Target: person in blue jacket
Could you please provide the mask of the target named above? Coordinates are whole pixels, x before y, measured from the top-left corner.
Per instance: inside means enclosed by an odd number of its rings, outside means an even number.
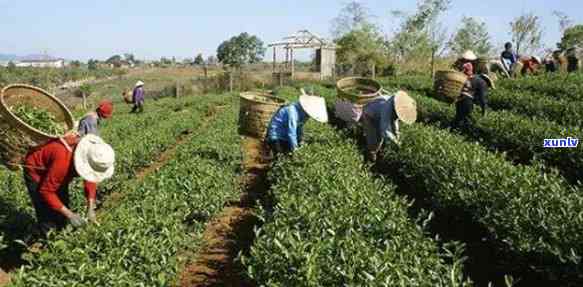
[[[512,43],[508,42],[505,45],[505,49],[501,54],[501,60],[503,64],[504,67],[508,73],[508,74],[512,74],[512,72],[514,65],[518,62],[519,58],[517,54],[513,51]]]
[[[417,113],[416,102],[403,91],[398,91],[395,95],[389,96],[381,96],[370,102],[365,105],[361,119],[363,126],[368,150],[367,159],[372,162],[376,162],[378,153],[382,147],[384,142],[388,140],[400,146],[399,120],[407,124],[411,124],[415,122],[417,117]]]
[[[282,107],[275,114],[272,118],[267,129],[266,142],[269,147],[275,156],[282,154],[287,154],[296,150],[299,148],[303,134],[303,127],[309,118],[312,118],[319,122],[326,123],[328,119],[325,100],[323,98],[304,94],[300,97],[298,101]]]

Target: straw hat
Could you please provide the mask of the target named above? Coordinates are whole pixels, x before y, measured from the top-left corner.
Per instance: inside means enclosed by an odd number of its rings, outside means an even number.
[[[463,59],[470,61],[474,61],[478,59],[478,58],[474,52],[470,50],[467,50],[462,56]]]
[[[541,58],[537,56],[533,56],[533,58],[538,64],[542,64]]]
[[[494,81],[489,75],[485,74],[481,74],[481,76],[487,83],[490,87],[490,88],[495,89],[496,89]]]
[[[143,86],[144,84],[144,82],[140,81],[138,81],[135,86],[136,87]]]
[[[417,108],[415,100],[410,97],[406,92],[402,91],[398,91],[395,96],[395,110],[399,119],[407,124],[411,124],[415,122],[417,118]]]
[[[328,122],[328,115],[326,107],[325,99],[321,97],[308,95],[301,95],[299,99],[299,103],[306,113],[312,118],[319,122],[325,123]]]
[[[98,183],[113,176],[114,172],[115,153],[112,147],[104,142],[100,137],[89,134],[82,138],[75,150],[74,162],[77,173],[84,179],[90,182]]]

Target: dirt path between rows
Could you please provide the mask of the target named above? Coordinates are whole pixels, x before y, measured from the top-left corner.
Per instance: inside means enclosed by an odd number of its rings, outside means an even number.
[[[266,177],[266,172],[269,165],[269,159],[261,141],[253,138],[243,137],[241,141],[241,150],[243,157],[242,165],[245,172],[240,178],[242,194],[239,201],[228,205],[219,216],[209,222],[203,236],[205,244],[197,255],[196,259],[184,269],[180,277],[180,286],[256,286],[256,284],[244,274],[244,268],[235,260],[240,251],[244,254],[248,252],[254,240],[254,228],[259,222],[253,211],[253,207],[258,200],[262,200],[269,187]]]

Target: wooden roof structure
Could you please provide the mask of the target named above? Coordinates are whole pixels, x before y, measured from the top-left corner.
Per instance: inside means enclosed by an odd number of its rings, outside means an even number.
[[[298,49],[307,48],[318,49],[322,48],[329,49],[336,49],[336,44],[329,42],[322,38],[312,33],[307,30],[301,30],[296,33],[285,38],[281,41],[272,43],[267,46],[272,47],[282,47],[285,49]]]
[[[335,55],[336,46],[335,44],[326,40],[307,30],[301,30],[287,37],[285,37],[280,41],[269,44],[268,47],[273,48],[273,72],[277,74],[277,47],[281,48],[285,50],[285,60],[279,72],[280,74],[285,73],[289,73],[292,78],[293,78],[295,72],[294,61],[294,50],[299,49],[315,49],[321,51],[325,50],[329,51]],[[335,56],[334,57],[334,63],[335,61]]]

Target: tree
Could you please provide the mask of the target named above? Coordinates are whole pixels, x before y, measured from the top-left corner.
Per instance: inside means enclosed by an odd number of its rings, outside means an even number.
[[[211,55],[212,56],[208,56],[206,63],[209,65],[216,65],[218,62],[217,58],[215,56]]]
[[[331,32],[334,38],[337,39],[341,38],[342,36],[355,30],[363,29],[363,27],[373,25],[370,22],[370,18],[374,17],[370,13],[370,11],[367,6],[363,4],[356,1],[349,1],[340,12],[338,16],[332,20],[332,25]]]
[[[520,54],[521,51],[527,54],[534,53],[542,47],[542,35],[543,33],[541,25],[541,18],[531,13],[527,13],[520,16],[510,23],[511,27],[511,31],[512,39],[516,46],[516,53]]]
[[[241,34],[223,42],[217,49],[217,57],[220,62],[228,66],[239,68],[243,65],[257,63],[261,61],[265,53],[264,43],[256,36],[245,33],[241,33]]]
[[[560,43],[558,45],[559,49],[566,50],[570,48],[583,48],[583,25],[576,25],[567,29],[566,29],[564,33]]]
[[[387,55],[386,47],[381,33],[373,25],[365,25],[351,31],[335,41],[338,46],[337,53],[337,60],[339,64],[344,64],[350,67],[353,73],[360,74],[367,74],[372,68],[373,73],[376,67],[381,67],[386,63]]]
[[[424,62],[428,58],[434,58],[444,52],[447,43],[445,35],[446,33],[445,29],[439,24],[438,19],[450,7],[450,0],[419,0],[417,4],[417,11],[412,16],[402,11],[393,11],[391,15],[402,20],[400,27],[391,40],[390,45],[391,50],[399,62],[408,61],[414,58],[420,58]]]
[[[129,53],[125,53],[123,57],[125,61],[131,64],[136,63],[135,56],[133,54]]]
[[[462,20],[462,25],[450,41],[448,45],[453,52],[457,54],[461,54],[467,50],[472,50],[481,55],[489,55],[493,48],[490,37],[486,27],[486,23],[477,21],[477,20],[471,17],[464,17]]]
[[[559,28],[561,33],[564,34],[566,30],[572,26],[573,24],[573,22],[569,16],[561,11],[555,10],[552,14],[558,18],[559,24]]]
[[[202,54],[199,53],[194,60],[194,64],[197,65],[203,65],[205,62]]]
[[[75,60],[71,62],[70,65],[72,67],[77,68],[81,67],[81,62],[77,60]]]
[[[94,59],[90,59],[88,62],[88,69],[91,70],[97,70],[98,68],[98,61]]]

